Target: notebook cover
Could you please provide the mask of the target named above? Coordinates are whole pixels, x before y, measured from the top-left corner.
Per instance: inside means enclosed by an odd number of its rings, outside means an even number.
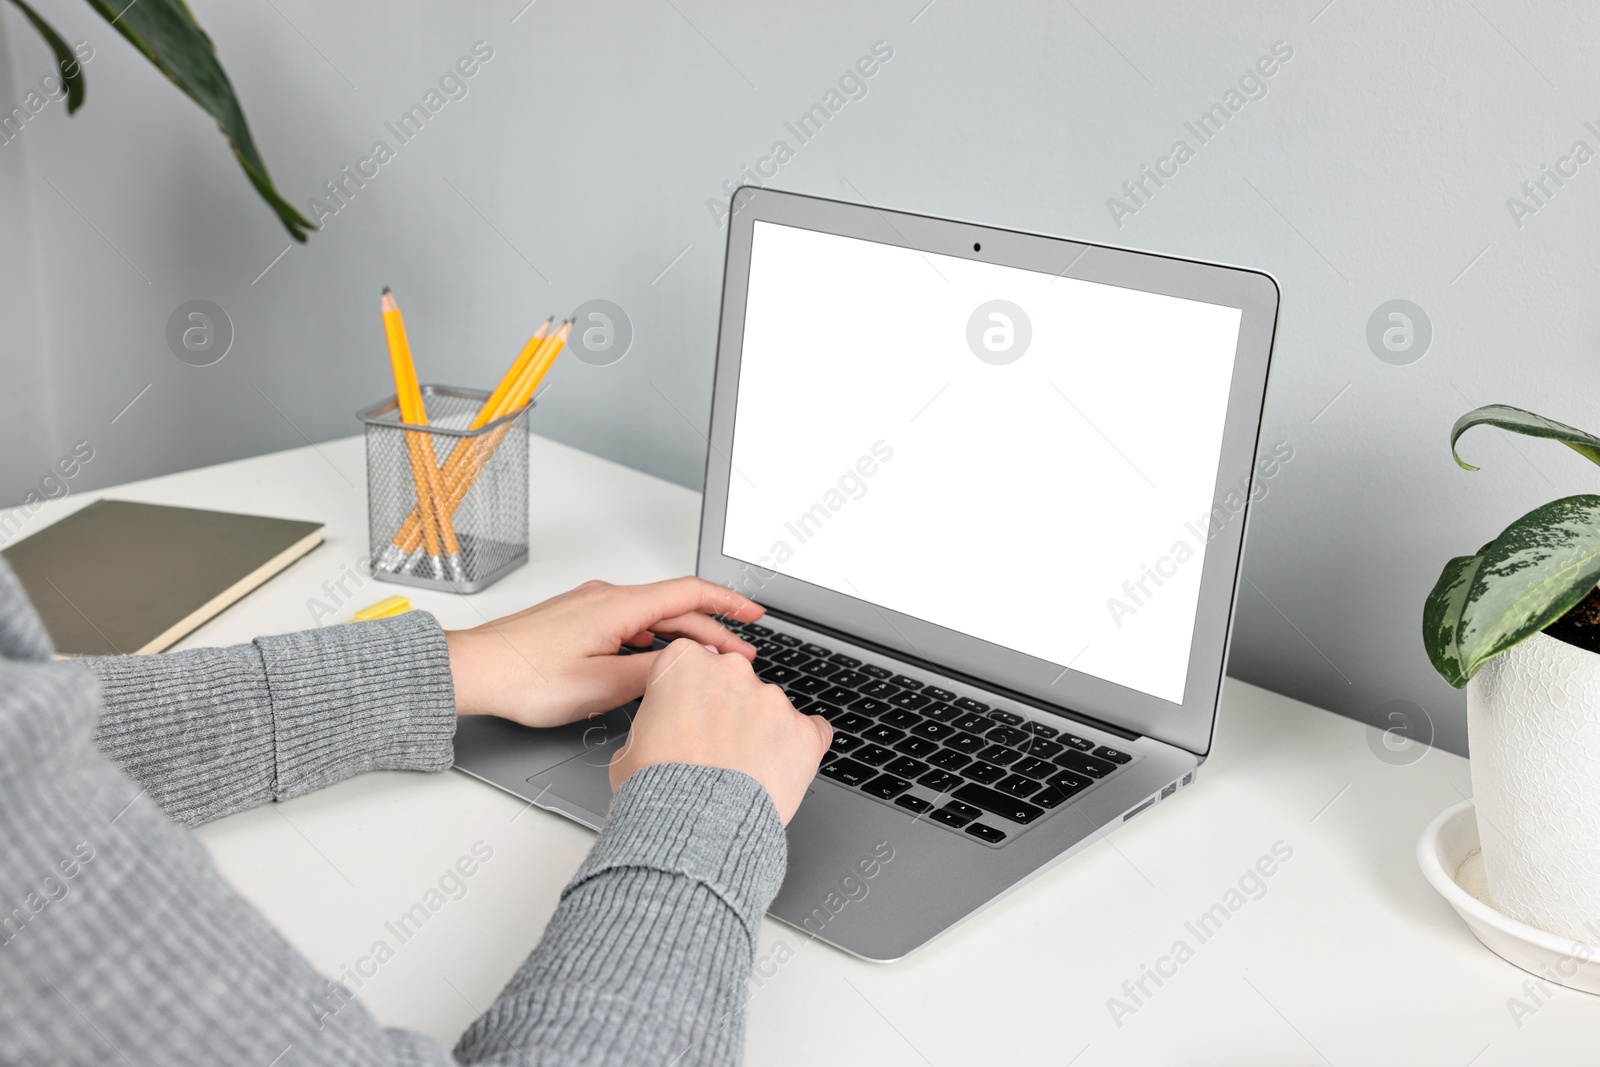
[[[155,652],[171,645],[319,544],[322,524],[222,512],[101,499],[0,551],[35,605],[59,655],[74,656]]]

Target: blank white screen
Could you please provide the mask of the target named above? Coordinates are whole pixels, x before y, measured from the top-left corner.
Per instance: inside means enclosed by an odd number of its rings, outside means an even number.
[[[723,554],[1170,701],[1182,702],[1241,311],[1237,309],[756,221],[748,288]],[[1020,306],[1032,328],[1031,343],[1015,362],[996,366],[977,357],[968,342],[969,318],[995,298]],[[993,343],[1004,345],[1003,321],[986,319]]]

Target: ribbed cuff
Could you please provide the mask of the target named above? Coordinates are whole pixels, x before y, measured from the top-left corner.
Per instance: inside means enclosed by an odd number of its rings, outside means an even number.
[[[456,713],[448,650],[442,629],[430,613],[412,612],[396,617],[257,639],[271,695],[276,754],[275,794],[279,799],[300,795],[364,771],[385,769],[444,771],[452,764]]]
[[[781,886],[786,871],[787,841],[778,813],[764,788],[747,774],[725,769],[673,763],[653,765],[637,772],[624,783],[613,802],[606,825],[582,867],[563,892],[563,898],[585,882],[613,869],[642,868],[678,874],[704,884],[733,910],[755,944],[761,918]]]

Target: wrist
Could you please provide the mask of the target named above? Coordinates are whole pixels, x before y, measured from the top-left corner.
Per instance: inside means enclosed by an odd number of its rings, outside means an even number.
[[[702,883],[734,910],[754,942],[759,935],[760,919],[782,884],[786,870],[787,841],[782,820],[765,787],[747,774],[730,769],[677,762],[660,762],[638,769],[617,792],[605,828],[563,896],[609,871],[644,868],[676,874]]]
[[[457,716],[489,714],[492,709],[483,692],[488,669],[484,663],[480,643],[471,630],[445,631]]]

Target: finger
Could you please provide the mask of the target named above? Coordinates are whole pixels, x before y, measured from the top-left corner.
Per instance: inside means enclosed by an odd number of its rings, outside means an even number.
[[[748,659],[754,659],[756,652],[755,646],[728,630],[719,622],[708,615],[692,612],[672,618],[658,621],[652,628],[656,633],[673,637],[686,637],[708,646],[717,652],[736,652]]]
[[[623,605],[631,630],[655,629],[655,623],[694,612],[723,615],[741,621],[754,621],[766,613],[764,608],[733,590],[693,577],[684,577],[639,586],[617,587],[605,595],[614,596]]]
[[[654,634],[649,631],[642,631],[626,639],[624,643],[633,647],[646,648],[652,644],[654,639]]]

